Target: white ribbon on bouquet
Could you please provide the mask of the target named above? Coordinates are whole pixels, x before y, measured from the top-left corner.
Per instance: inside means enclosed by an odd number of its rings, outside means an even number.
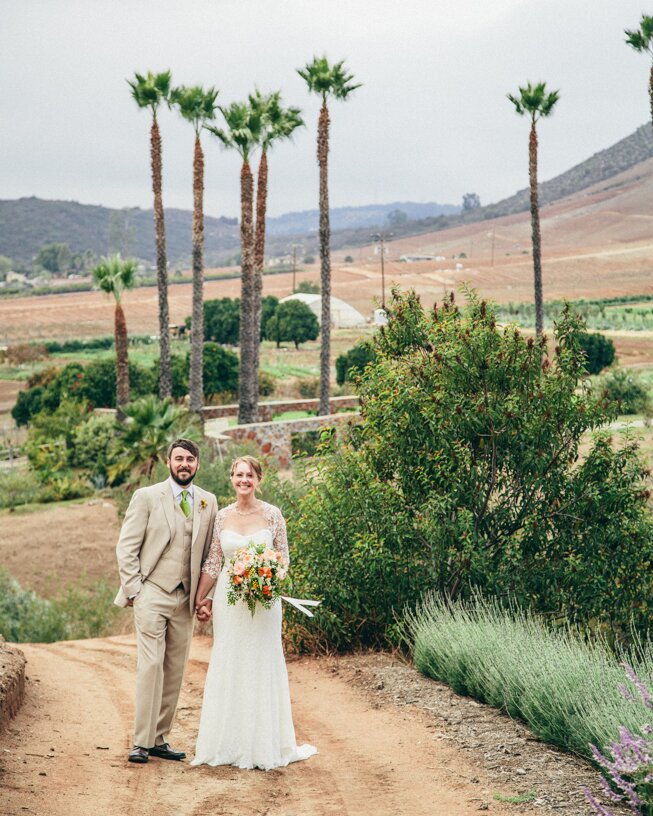
[[[321,601],[310,600],[306,599],[298,599],[285,596],[281,596],[281,600],[285,601],[309,617],[313,617],[313,612],[306,608],[307,606],[316,607],[320,605]]]

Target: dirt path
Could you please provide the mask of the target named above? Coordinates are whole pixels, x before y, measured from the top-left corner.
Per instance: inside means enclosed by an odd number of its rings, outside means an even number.
[[[329,669],[327,661],[304,659],[288,662],[298,742],[311,741],[321,752],[311,760],[270,772],[244,771],[234,768],[192,768],[187,764],[153,760],[143,767],[126,763],[132,717],[135,649],[132,637],[120,636],[105,639],[23,646],[28,662],[28,690],[26,704],[0,742],[0,813],[4,816],[35,814],[42,816],[207,816],[361,816],[372,812],[381,816],[463,816],[487,809],[496,814],[519,813],[522,808],[498,803],[491,797],[497,789],[459,748],[436,739],[427,716],[419,710],[373,705],[364,691]],[[196,636],[181,698],[173,744],[192,752],[211,641]]]

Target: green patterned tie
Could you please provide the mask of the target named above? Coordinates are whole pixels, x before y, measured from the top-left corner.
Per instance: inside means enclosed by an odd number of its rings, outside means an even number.
[[[188,500],[188,490],[182,490],[181,493],[182,498],[180,503],[180,507],[185,516],[185,517],[189,517],[191,513],[191,508],[190,504]]]

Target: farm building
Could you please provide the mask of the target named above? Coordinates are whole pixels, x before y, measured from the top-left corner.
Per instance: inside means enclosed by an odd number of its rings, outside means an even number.
[[[331,296],[331,323],[334,328],[348,328],[362,326],[366,325],[366,318],[352,306],[338,298]],[[284,302],[290,300],[299,300],[309,306],[320,322],[321,316],[321,295],[317,294],[297,293],[284,298],[279,302]]]

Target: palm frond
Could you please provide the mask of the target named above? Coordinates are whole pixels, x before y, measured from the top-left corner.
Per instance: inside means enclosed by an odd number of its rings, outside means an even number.
[[[92,274],[95,283],[100,289],[108,294],[113,294],[118,303],[124,290],[133,288],[135,284],[135,278],[137,267],[136,261],[132,259],[123,260],[119,253],[113,256],[102,258],[97,266],[93,269]]]
[[[216,102],[219,91],[212,87],[206,90],[201,86],[180,86],[170,90],[170,103],[177,107],[182,117],[192,124],[197,136],[208,121],[214,120],[216,113]]]
[[[626,43],[639,52],[643,52],[647,51],[653,55],[653,16],[643,14],[640,23],[640,28],[633,30],[625,30],[626,38]]]
[[[307,84],[309,91],[321,95],[325,104],[328,97],[332,96],[336,99],[346,99],[350,93],[362,86],[362,83],[353,83],[354,76],[345,70],[343,60],[331,66],[324,55],[323,57],[314,57],[312,62],[297,71]]]
[[[172,76],[170,71],[160,73],[156,74],[149,72],[144,76],[135,71],[134,76],[134,80],[127,80],[130,87],[132,96],[140,108],[150,107],[155,115],[158,107],[163,101],[168,101]]]

